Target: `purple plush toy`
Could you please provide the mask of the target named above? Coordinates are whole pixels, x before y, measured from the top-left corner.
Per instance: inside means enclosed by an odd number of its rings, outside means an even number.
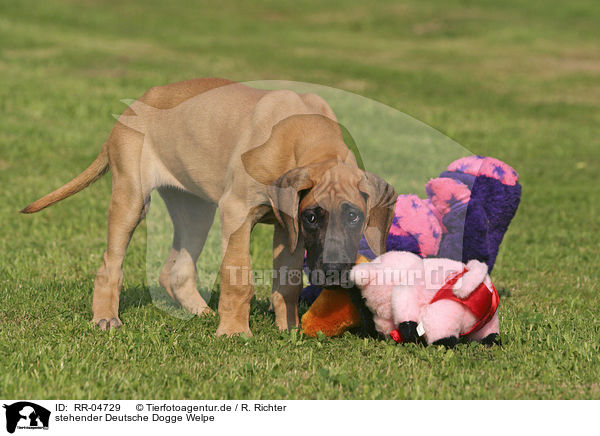
[[[492,271],[502,239],[511,221],[515,214],[521,198],[521,189],[516,171],[505,163],[494,158],[478,156],[470,156],[453,161],[440,176],[429,181],[426,186],[427,200],[412,194],[398,196],[395,208],[395,216],[387,240],[386,247],[387,251],[408,251],[423,257],[442,257],[464,262],[475,259],[487,264],[489,273]],[[321,288],[312,285],[305,288],[299,298],[310,305],[319,295]],[[370,259],[375,257],[363,236],[358,253]]]

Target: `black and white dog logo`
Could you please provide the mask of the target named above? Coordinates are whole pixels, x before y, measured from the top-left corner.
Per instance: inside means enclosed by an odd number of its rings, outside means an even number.
[[[9,433],[14,433],[16,428],[23,429],[48,429],[50,415],[50,411],[34,403],[23,401],[21,402],[17,402],[10,405],[2,405],[6,410],[6,428]]]

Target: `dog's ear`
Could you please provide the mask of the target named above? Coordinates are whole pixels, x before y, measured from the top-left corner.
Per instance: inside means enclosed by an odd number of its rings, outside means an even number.
[[[366,198],[367,218],[363,230],[367,242],[370,248],[377,257],[385,252],[386,248],[386,241],[392,223],[397,195],[393,187],[381,178],[369,172],[365,172],[363,177],[359,184],[359,190]]]
[[[298,214],[301,191],[312,188],[315,184],[309,176],[307,169],[303,167],[299,167],[288,171],[273,182],[268,186],[267,191],[273,212],[278,222],[287,230],[289,238],[288,246],[291,253],[294,253],[298,242],[299,231]]]

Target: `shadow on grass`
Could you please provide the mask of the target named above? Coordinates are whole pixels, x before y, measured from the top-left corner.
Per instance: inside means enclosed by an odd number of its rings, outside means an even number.
[[[125,313],[132,309],[139,308],[150,305],[154,305],[159,309],[178,318],[191,318],[194,316],[186,311],[175,301],[171,298],[165,290],[161,288],[151,289],[146,286],[130,286],[122,290],[120,301],[120,313]],[[251,315],[260,315],[270,317],[274,321],[274,312],[270,310],[270,299],[258,298],[254,295],[251,301]],[[210,295],[210,299],[206,298],[208,306],[217,313],[220,294],[220,290],[215,290]],[[300,316],[309,308],[302,305],[299,309]]]
[[[510,290],[507,289],[503,287],[504,288],[497,288],[498,293],[501,298],[509,298],[511,297],[511,293]]]
[[[149,291],[149,287],[139,285],[137,286],[130,286],[125,289],[123,289],[121,293],[119,306],[121,312],[125,312],[130,308],[135,307],[135,308],[149,305],[153,303],[153,301]],[[170,299],[170,297],[165,293],[165,297]]]

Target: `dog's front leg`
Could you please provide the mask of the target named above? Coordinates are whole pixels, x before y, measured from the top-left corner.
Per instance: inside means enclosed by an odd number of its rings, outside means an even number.
[[[275,321],[280,330],[289,330],[297,327],[299,322],[298,315],[298,300],[302,287],[302,267],[304,255],[304,246],[301,236],[294,253],[291,253],[288,247],[288,237],[287,232],[280,224],[276,223],[274,227],[273,246],[273,285],[271,297],[271,301],[276,317]]]
[[[250,302],[253,295],[253,290],[250,251],[250,235],[255,221],[248,216],[241,220],[235,218],[234,213],[239,214],[239,208],[224,205],[220,211],[222,227],[223,258],[220,270],[221,281],[220,286],[220,296],[218,310],[220,318],[217,335],[225,335],[229,336],[241,333],[251,336],[249,325]]]

